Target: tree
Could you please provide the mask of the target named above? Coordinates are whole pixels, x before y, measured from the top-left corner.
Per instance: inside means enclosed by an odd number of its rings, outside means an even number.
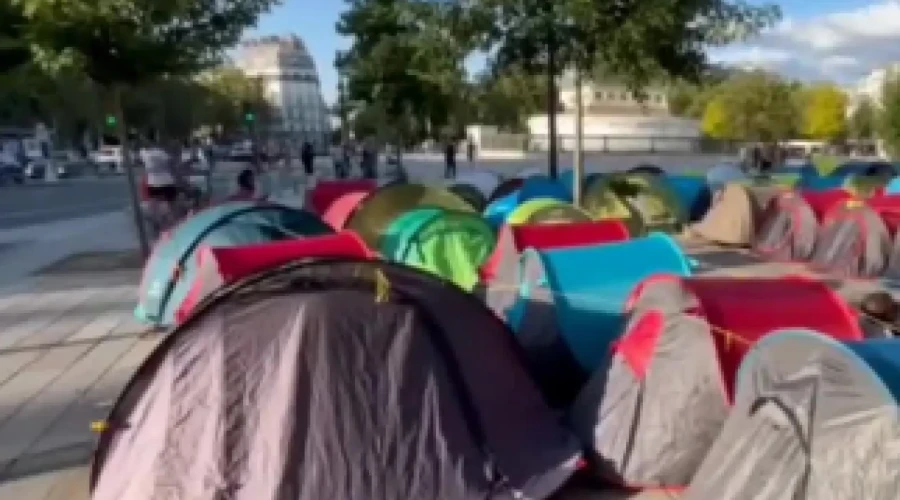
[[[893,72],[886,78],[882,88],[881,105],[881,109],[878,115],[878,127],[879,137],[883,142],[885,148],[891,156],[895,158],[900,156],[900,74]]]
[[[5,73],[28,62],[31,58],[30,48],[23,38],[26,19],[20,5],[12,0],[0,0],[0,48],[0,73]]]
[[[846,117],[847,97],[843,91],[832,85],[821,85],[801,91],[803,107],[803,116],[802,131],[805,136],[813,139],[833,142],[845,137],[847,132],[847,121]]]
[[[498,73],[487,71],[476,77],[474,85],[476,115],[478,123],[496,126],[502,130],[513,132],[524,132],[526,118],[546,108],[546,82],[542,77],[530,75],[521,69],[511,68],[503,72]]]
[[[336,59],[336,67],[347,82],[347,98],[351,101],[374,107],[390,119],[382,123],[382,136],[387,135],[400,144],[415,142],[427,136],[436,137],[449,126],[453,128],[453,112],[465,98],[466,84],[464,61],[471,47],[463,43],[466,21],[460,17],[460,8],[423,0],[347,0],[350,8],[343,13],[336,27],[339,34],[352,38],[352,47]]]
[[[877,110],[870,98],[863,98],[857,104],[850,117],[848,125],[848,134],[850,138],[857,140],[870,140],[874,138],[876,134],[877,124]]]
[[[731,120],[727,107],[727,103],[724,96],[720,95],[713,98],[707,103],[702,120],[702,129],[704,134],[711,138],[719,140],[730,140],[735,138]]]
[[[778,77],[762,71],[755,71],[735,76],[720,85],[716,90],[717,96],[713,101],[721,100],[721,106],[730,124],[731,134],[735,139],[758,142],[774,142],[791,138],[798,128],[799,124],[795,95],[789,83],[783,81]]]
[[[494,20],[488,31],[488,38],[496,54],[493,63],[499,66],[518,65],[541,70],[548,78],[548,110],[551,144],[555,144],[556,91],[553,79],[569,66],[588,73],[596,63],[621,78],[634,93],[640,96],[648,83],[659,75],[697,80],[703,73],[706,66],[706,50],[709,46],[727,43],[756,33],[779,18],[780,12],[776,6],[755,7],[744,3],[721,0],[632,0],[621,2],[597,2],[590,0],[480,0],[475,7],[491,12]],[[555,174],[555,148],[550,149],[550,171]]]
[[[27,20],[25,38],[34,45],[58,57],[69,59],[105,91],[117,123],[118,133],[124,153],[123,158],[132,195],[132,206],[144,254],[149,253],[149,245],[139,213],[135,179],[128,152],[128,126],[123,114],[122,95],[124,88],[138,86],[165,76],[189,75],[218,63],[226,50],[234,46],[246,28],[254,25],[260,15],[276,4],[278,0],[186,0],[175,2],[132,0],[19,0]]]

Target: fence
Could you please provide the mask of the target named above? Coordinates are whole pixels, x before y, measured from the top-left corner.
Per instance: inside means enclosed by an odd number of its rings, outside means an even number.
[[[635,136],[585,135],[582,140],[584,152],[642,153],[726,154],[736,154],[742,143],[727,141],[718,141],[700,137]],[[511,134],[482,134],[479,148],[483,151],[503,151],[542,152],[549,150],[550,138],[545,135]],[[557,139],[558,150],[562,152],[570,152],[575,150],[575,137],[570,135],[560,135]]]

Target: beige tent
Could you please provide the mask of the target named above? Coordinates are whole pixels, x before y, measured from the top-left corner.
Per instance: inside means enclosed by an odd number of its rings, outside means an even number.
[[[760,215],[779,189],[768,187],[750,187],[735,183],[731,183],[716,194],[711,207],[703,220],[691,226],[689,230],[692,234],[714,243],[739,246],[749,246],[753,241]]]

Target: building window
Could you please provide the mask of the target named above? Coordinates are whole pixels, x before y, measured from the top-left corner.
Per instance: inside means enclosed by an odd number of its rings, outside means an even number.
[[[628,94],[624,92],[623,91],[620,95],[621,101],[625,102],[628,101]]]
[[[595,92],[595,99],[598,100],[603,100],[604,96],[603,92],[602,91],[599,91]]]
[[[663,100],[663,96],[660,94],[656,94],[654,97],[654,101],[658,104],[662,104]]]

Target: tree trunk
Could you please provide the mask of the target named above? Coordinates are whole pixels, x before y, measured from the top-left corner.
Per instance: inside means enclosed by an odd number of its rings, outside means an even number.
[[[119,138],[121,150],[123,167],[126,173],[130,193],[131,203],[131,207],[139,241],[141,252],[145,259],[149,257],[150,251],[150,244],[142,215],[137,186],[136,176],[134,170],[134,163],[131,159],[127,130],[127,124],[125,120],[122,106],[121,91],[121,87],[115,86],[111,89],[112,93],[113,111],[117,120]]]
[[[582,186],[584,175],[583,133],[584,111],[582,89],[582,73],[580,68],[576,66],[575,71],[575,96],[576,106],[575,129],[574,166],[573,198],[575,206],[581,207]]]
[[[547,69],[547,101],[549,148],[548,146],[549,176],[555,180],[558,175],[558,155],[557,144],[558,140],[557,123],[557,109],[558,99],[555,76],[556,74],[556,44],[555,35],[551,27],[548,31],[548,41],[547,48],[548,52]]]

